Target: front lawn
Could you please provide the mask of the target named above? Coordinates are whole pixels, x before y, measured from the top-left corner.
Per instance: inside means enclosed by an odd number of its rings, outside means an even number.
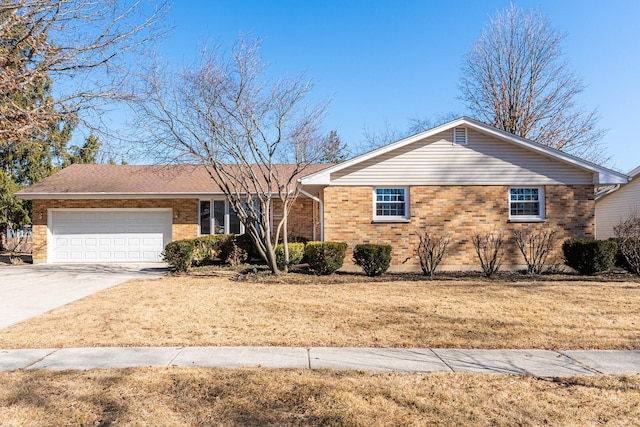
[[[95,426],[119,425],[188,426],[218,425],[233,426],[307,426],[338,425],[342,426],[427,425],[526,426],[551,425],[636,425],[640,417],[640,376],[613,376],[579,377],[551,380],[501,375],[369,373],[349,371],[272,370],[259,368],[227,369],[178,368],[169,367],[78,371],[19,371],[0,374],[0,417],[3,425],[50,426],[54,425]]]
[[[131,281],[0,331],[0,348],[31,348],[109,346],[197,346],[218,345],[415,347],[582,349],[640,349],[640,283],[629,281],[570,281],[570,276],[560,281],[459,279],[435,280],[379,280],[370,282],[363,276],[336,275],[325,278],[292,274],[279,279],[260,279],[256,282],[230,280],[230,276],[206,276],[183,276]]]

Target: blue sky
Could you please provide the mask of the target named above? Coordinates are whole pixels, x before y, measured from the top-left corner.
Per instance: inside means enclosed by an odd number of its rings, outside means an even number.
[[[168,21],[176,28],[160,47],[160,53],[177,65],[192,63],[203,43],[211,42],[228,48],[241,32],[264,38],[261,54],[275,75],[304,73],[314,81],[313,99],[331,99],[329,112],[324,122],[326,130],[336,129],[343,140],[352,146],[362,144],[364,129],[378,130],[387,126],[404,130],[412,117],[435,117],[453,112],[462,115],[467,113],[463,103],[457,99],[462,56],[468,51],[488,20],[497,10],[508,6],[508,0],[470,1],[308,1],[176,0]],[[577,101],[586,109],[598,108],[601,117],[600,126],[609,130],[603,141],[612,158],[611,166],[626,172],[640,165],[640,139],[631,125],[638,122],[640,91],[640,0],[516,1],[518,7],[539,9],[558,30],[567,34],[563,47],[566,58],[587,86]]]

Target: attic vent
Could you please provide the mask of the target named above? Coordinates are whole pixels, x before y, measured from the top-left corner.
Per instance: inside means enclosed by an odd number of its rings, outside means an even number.
[[[454,128],[453,140],[453,144],[456,145],[466,145],[467,143],[467,129],[464,127],[456,127],[458,128]]]

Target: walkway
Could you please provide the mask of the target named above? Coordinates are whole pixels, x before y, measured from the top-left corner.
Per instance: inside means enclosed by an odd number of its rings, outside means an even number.
[[[268,347],[103,347],[99,348],[26,349],[0,350],[0,371],[45,369],[58,370],[74,369],[83,370],[98,368],[120,368],[148,366],[231,367],[254,366],[273,368],[342,369],[377,371],[422,372],[463,372],[526,375],[541,377],[563,377],[577,375],[640,373],[640,350],[627,351],[623,350],[497,350],[475,349],[410,349],[386,348]]]

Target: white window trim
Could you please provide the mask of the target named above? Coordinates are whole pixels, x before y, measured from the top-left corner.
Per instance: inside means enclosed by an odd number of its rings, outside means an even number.
[[[215,230],[214,218],[212,214],[213,212],[213,205],[214,201],[225,201],[224,234],[230,234],[230,210],[231,208],[229,202],[224,198],[215,197],[210,199],[198,199],[198,236],[208,236],[205,234],[201,234],[201,202],[206,201],[210,202],[210,212],[209,216],[210,226],[210,230]],[[240,234],[245,234],[245,228],[244,223],[240,222]],[[208,235],[215,234],[216,233],[212,233]]]
[[[372,206],[373,222],[409,222],[410,218],[410,194],[409,187],[399,186],[381,186],[377,187],[374,187],[372,193]],[[379,189],[403,189],[405,198],[404,202],[405,208],[405,216],[379,216],[376,214],[377,210],[376,208],[377,202],[377,195],[376,191]]]
[[[545,190],[544,186],[510,186],[507,191],[508,213],[510,222],[542,222],[546,220],[545,201]],[[510,197],[512,189],[537,189],[538,191],[539,215],[536,216],[532,215],[511,215],[511,204],[512,202]]]
[[[454,127],[453,130],[453,136],[452,145],[467,145],[468,141],[468,132],[466,127]],[[464,131],[464,142],[457,142],[456,137],[456,133],[460,131]]]

